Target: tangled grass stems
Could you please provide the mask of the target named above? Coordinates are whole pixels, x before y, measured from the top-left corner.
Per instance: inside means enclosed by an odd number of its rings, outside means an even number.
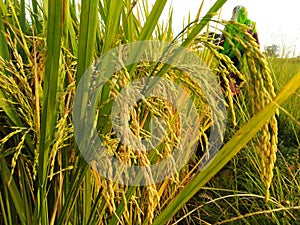
[[[300,206],[296,206],[294,207],[285,207],[273,209],[260,211],[246,214],[245,215],[241,215],[227,220],[225,220],[221,222],[215,223],[218,224],[222,224],[232,222],[238,220],[240,220],[244,218],[255,216],[257,216],[261,214],[271,214],[275,212],[285,211],[294,210],[299,210],[300,208]]]

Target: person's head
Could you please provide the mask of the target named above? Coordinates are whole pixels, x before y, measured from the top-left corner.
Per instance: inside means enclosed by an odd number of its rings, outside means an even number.
[[[241,23],[245,23],[243,22],[248,19],[248,13],[247,9],[243,6],[241,5],[236,6],[233,10],[233,12],[231,20],[234,20]]]

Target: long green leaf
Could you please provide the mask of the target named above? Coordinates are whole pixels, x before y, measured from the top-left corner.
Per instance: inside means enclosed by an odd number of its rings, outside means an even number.
[[[3,198],[1,192],[0,193],[0,204],[1,210],[3,217],[3,222],[5,225],[9,224],[8,220],[9,214],[9,210],[7,209],[6,211],[4,204]]]
[[[31,185],[28,178],[28,172],[25,167],[25,163],[23,159],[21,159],[19,164],[20,178],[21,176],[20,182],[21,190],[20,190],[22,198],[22,201],[24,206],[23,210],[26,216],[27,225],[28,224],[32,224],[32,212],[31,210],[33,209],[31,199]]]
[[[97,13],[98,13],[97,7],[98,5],[98,1],[82,0],[81,14],[80,19],[80,32],[79,36],[78,59],[78,66],[76,78],[77,85],[78,83],[85,71],[91,64],[92,63],[94,54],[96,37],[96,29],[98,21],[98,17]]]
[[[82,4],[80,20],[79,48],[78,49],[78,67],[76,79],[78,85],[79,81],[87,68],[90,66],[93,61],[94,57],[94,53],[96,45],[96,33],[98,21],[98,1],[82,0]],[[92,190],[90,182],[91,182],[90,177],[89,170],[85,170],[85,177],[83,185],[84,189],[83,194],[83,204],[84,206],[83,211],[83,215],[81,223],[83,224],[87,224],[91,211],[92,205]],[[84,103],[86,96],[85,96],[80,100]],[[88,81],[84,84],[88,85]],[[83,108],[86,104],[82,104]]]
[[[4,59],[8,59],[9,57],[8,47],[5,36],[4,37],[5,31],[4,26],[2,18],[3,14],[2,15],[2,11],[0,8],[0,57],[2,57]]]
[[[150,13],[149,17],[147,17],[147,19],[137,39],[139,41],[149,40],[152,35],[153,32],[163,11],[165,7],[167,0],[157,0],[154,5]]]
[[[190,183],[182,190],[162,212],[155,220],[153,224],[158,225],[167,223],[185,203],[199,191],[202,186],[203,186],[219,171],[247,144],[270,118],[275,113],[279,106],[289,98],[300,86],[300,70],[282,90],[272,102],[271,102],[257,114],[250,119],[247,123],[243,125],[239,131],[230,139],[216,155],[212,162],[192,179]]]
[[[20,0],[20,12],[19,17],[20,27],[22,30],[22,32],[25,32],[26,30],[26,15],[25,4],[25,0]]]
[[[114,42],[118,39],[118,34],[120,26],[121,13],[123,8],[124,8],[123,1],[124,0],[116,0],[112,1],[108,1],[108,11],[107,9],[108,15],[106,16],[105,27],[105,38],[103,46],[102,53],[104,53],[108,51],[112,46]]]
[[[120,23],[122,11],[126,11],[124,9],[125,7],[122,0],[117,0],[113,1],[105,1],[104,4],[100,4],[100,13],[105,24],[105,37],[102,50],[102,54],[108,51],[112,47],[113,47],[116,42],[118,38],[118,34],[120,30]],[[107,119],[106,115],[110,114],[112,102],[111,101],[104,106],[106,107],[102,107],[99,111],[98,123],[98,129],[103,133],[107,133],[111,127],[111,123]],[[109,94],[109,88],[106,84],[103,88],[101,93],[100,104],[102,104],[107,101]]]
[[[114,1],[104,1],[104,4],[100,4],[99,10],[103,20],[105,24],[105,37],[102,49],[102,54],[108,51],[115,44],[118,39],[118,35],[120,31],[120,24],[122,12],[124,12],[125,6],[122,0],[118,0]],[[108,120],[106,115],[110,114],[112,102],[107,103],[107,101],[109,94],[109,88],[106,84],[103,88],[101,93],[100,104],[106,103],[106,107],[102,107],[99,111],[98,124],[97,130],[98,128],[102,133],[106,133],[111,129],[111,124]]]
[[[48,213],[48,207],[46,203],[47,193],[47,186],[49,162],[48,162],[51,145],[54,139],[54,135],[57,118],[57,90],[59,81],[59,73],[61,46],[61,42],[63,19],[63,2],[60,0],[51,0],[48,4],[48,22],[47,45],[47,55],[44,81],[43,106],[41,123],[41,127],[39,155],[39,168],[38,172],[39,184],[39,194],[38,203],[40,224],[49,224]]]
[[[127,10],[125,12],[123,9],[123,30],[127,40],[128,40],[129,43],[134,41],[134,37],[137,37],[138,30],[137,27],[137,20],[134,15],[133,12],[133,10],[136,4],[136,1],[134,5],[131,2],[131,0],[126,0],[126,6]]]
[[[38,33],[39,35],[42,30],[42,25],[39,19],[40,14],[39,16],[38,6],[39,8],[38,2],[37,0],[33,0],[31,1],[32,5],[33,14],[32,16],[33,26],[36,36]]]
[[[78,42],[76,39],[76,32],[74,26],[74,24],[78,25],[78,22],[76,18],[75,11],[73,7],[70,7],[70,0],[67,0],[66,2],[65,9],[66,7],[64,21],[65,25],[64,34],[66,38],[65,37],[65,42],[66,48],[72,50],[73,55],[77,57],[78,57]]]
[[[26,225],[27,224],[26,222],[25,209],[24,211],[25,206],[23,203],[21,195],[17,186],[14,180],[12,178],[10,181],[11,173],[3,158],[0,161],[2,181],[4,185],[6,185],[8,189],[13,202],[17,213],[21,223],[22,224]]]
[[[82,183],[83,182],[86,175],[86,171],[90,168],[89,167],[86,162],[82,159],[80,164],[78,165],[78,169],[75,170],[74,176],[70,185],[69,186],[69,191],[66,196],[66,200],[61,211],[61,213],[58,221],[57,224],[65,224],[70,218],[71,211],[72,211],[75,205],[75,203],[80,191]]]
[[[228,0],[219,0],[215,2],[215,3],[209,10],[207,13],[195,27],[191,32],[186,39],[182,44],[183,47],[188,47],[192,42],[205,27],[212,18],[218,11],[227,1]]]
[[[167,0],[159,0],[161,1],[156,1],[148,17],[147,18],[145,23],[138,37],[137,36],[137,41],[142,41],[149,40],[152,35],[153,32],[164,9],[166,4]],[[137,64],[134,64],[130,66],[129,70],[129,74],[132,75],[135,69]],[[139,55],[142,54],[143,50],[142,48],[139,53],[138,51],[135,57],[139,59]]]
[[[97,5],[98,1],[94,1],[82,0],[81,14],[80,19],[80,31],[79,35],[78,54],[78,64],[76,78],[76,86],[78,84],[86,70],[92,63],[94,54],[96,37],[96,28],[98,19],[97,12],[98,14]],[[86,92],[86,94],[82,96],[81,102],[83,103],[87,102],[88,97]],[[88,88],[89,82],[87,78],[86,78],[84,86]],[[82,103],[82,112],[85,112],[84,108],[86,105]],[[80,117],[84,117],[83,113]],[[84,129],[84,127],[81,128]]]
[[[152,35],[154,30],[158,23],[160,17],[165,7],[167,0],[159,0],[161,1],[156,1],[149,15],[146,19],[146,21],[140,32],[136,38],[135,37],[136,41],[141,41],[150,40],[153,35]],[[135,65],[132,65],[129,70],[130,72],[130,74],[132,74],[135,68]],[[140,58],[137,56],[143,52],[143,50],[141,48],[140,53],[138,51],[137,54],[136,58]],[[133,21],[128,21],[131,22]]]

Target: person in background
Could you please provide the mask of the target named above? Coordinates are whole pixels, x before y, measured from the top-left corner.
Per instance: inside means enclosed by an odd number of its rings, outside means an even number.
[[[231,60],[236,68],[239,70],[241,69],[240,62],[245,52],[242,46],[236,39],[240,39],[245,40],[245,35],[238,29],[234,23],[230,23],[225,26],[224,31],[227,35],[222,34],[221,39],[219,45],[223,47],[223,50],[221,50],[221,53],[226,54]],[[256,27],[256,23],[252,21],[248,18],[248,11],[244,6],[238,5],[233,10],[231,21],[235,21],[241,24],[243,24],[249,27],[248,33],[255,39],[259,46],[259,41],[257,32]],[[230,83],[232,94],[240,94],[240,89],[243,84],[243,80],[239,78],[236,74],[230,73],[230,77],[235,80],[235,84]],[[234,51],[234,47],[241,53],[238,57]]]

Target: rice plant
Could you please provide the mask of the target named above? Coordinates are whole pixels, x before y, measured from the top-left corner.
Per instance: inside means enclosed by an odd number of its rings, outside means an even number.
[[[269,197],[277,147],[277,122],[275,114],[281,104],[299,88],[300,74],[295,75],[282,91],[276,96],[267,62],[249,35],[249,42],[240,41],[247,49],[246,66],[241,74],[247,83],[245,91],[253,101],[247,102],[245,107],[250,108],[248,117],[243,121],[238,121],[238,111],[227,78],[230,71],[239,73],[229,58],[219,52],[220,47],[211,41],[205,31],[209,28],[209,21],[214,20],[221,24],[229,23],[215,18],[220,9],[227,0],[219,0],[214,3],[208,12],[201,12],[203,2],[199,4],[199,12],[196,19],[188,24],[179,35],[172,32],[172,14],[170,9],[168,24],[160,25],[159,20],[168,0],[157,0],[152,7],[144,0],[135,1],[127,0],[72,1],[68,0],[33,0],[29,2],[22,0],[0,0],[0,124],[0,170],[1,174],[0,195],[0,224],[159,224],[177,222],[176,213],[228,162],[254,137],[254,145],[260,160],[260,166],[257,171],[265,184],[262,193]],[[208,134],[212,125],[212,117],[209,112],[208,97],[204,95],[203,90],[185,72],[166,63],[160,64],[146,60],[123,68],[115,73],[104,85],[98,98],[96,125],[98,134],[105,146],[114,157],[129,164],[147,166],[158,162],[168,157],[179,143],[178,139],[180,123],[177,110],[163,99],[155,98],[147,98],[135,105],[130,112],[130,129],[139,139],[151,137],[151,119],[158,116],[165,121],[167,134],[158,146],[145,153],[128,148],[118,140],[110,118],[113,102],[119,92],[135,79],[146,77],[164,77],[182,86],[193,99],[200,119],[200,131],[197,139],[191,141],[191,145],[199,143],[199,150],[183,168],[159,183],[143,186],[132,186],[111,181],[99,175],[96,163],[88,164],[83,157],[75,140],[72,111],[77,88],[86,71],[95,60],[115,48],[125,44],[146,40],[157,40],[177,44],[197,54],[210,68],[217,80],[222,76],[226,83],[224,92],[227,106],[230,112],[229,118],[236,132],[215,156],[213,161],[202,171],[198,172],[201,157],[208,144]],[[122,65],[124,56],[120,55],[110,62]],[[247,35],[247,27],[240,26],[240,30]],[[102,161],[103,165],[110,169],[109,161]],[[181,54],[174,52],[174,58]]]

